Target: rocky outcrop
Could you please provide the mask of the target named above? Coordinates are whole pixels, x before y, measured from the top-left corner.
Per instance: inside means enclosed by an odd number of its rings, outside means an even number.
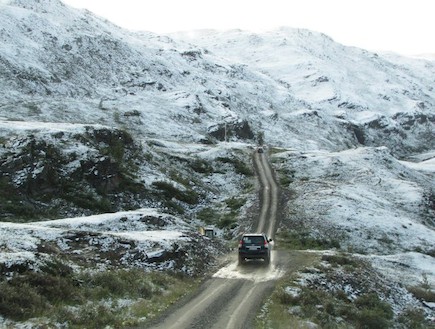
[[[114,211],[128,205],[135,206],[143,199],[146,191],[143,185],[135,181],[134,170],[129,163],[135,159],[141,157],[140,149],[133,141],[132,137],[124,131],[104,128],[98,129],[87,127],[84,133],[69,134],[64,132],[51,134],[47,136],[35,135],[29,135],[5,146],[8,150],[5,156],[0,159],[0,180],[3,191],[0,195],[2,201],[0,206],[3,219],[21,217],[27,220],[37,219],[42,216],[78,213],[94,213],[104,211]]]

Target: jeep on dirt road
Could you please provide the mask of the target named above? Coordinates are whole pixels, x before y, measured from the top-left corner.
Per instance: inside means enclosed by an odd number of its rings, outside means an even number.
[[[245,233],[241,238],[238,249],[238,254],[239,264],[244,264],[246,260],[251,259],[263,259],[266,265],[270,263],[271,247],[270,243],[273,239],[269,239],[264,233]]]

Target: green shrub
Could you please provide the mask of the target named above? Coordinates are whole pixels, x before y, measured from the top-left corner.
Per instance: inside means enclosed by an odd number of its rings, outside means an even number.
[[[329,239],[323,238],[321,239],[310,236],[310,232],[304,231],[280,231],[276,236],[276,240],[279,245],[289,249],[297,250],[312,249],[322,250],[323,249],[340,248],[340,244],[337,240],[333,239]]]
[[[294,182],[294,179],[295,171],[290,169],[282,169],[278,172],[278,176],[280,184],[280,185],[284,186],[284,187],[289,185]]]
[[[307,306],[312,306],[323,305],[323,303],[327,301],[330,297],[327,293],[321,290],[315,289],[303,289],[299,299],[300,304]]]
[[[191,181],[191,177],[183,177],[178,170],[171,170],[169,173],[169,175],[170,179],[184,186],[189,186],[189,185]]]
[[[73,301],[76,297],[74,283],[71,279],[64,277],[56,275],[49,274],[38,272],[33,272],[23,276],[21,276],[13,280],[13,284],[21,286],[24,285],[29,285],[33,291],[34,291],[44,299],[51,303],[56,303],[60,301]]]
[[[356,321],[356,328],[361,329],[384,329],[390,327],[390,320],[386,319],[383,312],[379,310],[364,309],[358,313]]]
[[[54,261],[42,266],[40,271],[30,271],[28,270],[16,275],[9,280],[1,283],[0,288],[0,314],[15,320],[25,319],[33,316],[37,316],[47,309],[49,305],[60,303],[58,302],[68,303],[76,301],[79,296],[77,293],[77,284],[72,275],[72,269],[58,261]]]
[[[172,183],[161,181],[157,181],[152,184],[158,189],[161,190],[166,198],[170,200],[170,199],[174,198],[182,202],[184,202],[192,205],[197,204],[199,200],[199,196],[198,195],[195,191],[186,189],[185,191],[182,191],[175,187]]]
[[[11,217],[17,222],[17,219],[24,221],[28,221],[35,218],[35,206],[33,205],[13,186],[8,177],[0,177],[0,220],[10,220]]]
[[[223,163],[227,163],[233,165],[235,172],[242,175],[249,176],[253,176],[254,172],[251,166],[250,165],[250,161],[249,164],[248,164],[242,161],[235,157],[231,157],[226,158],[221,157],[217,158],[217,160]]]
[[[239,160],[234,163],[234,166],[236,173],[247,176],[254,176],[254,172],[251,166],[242,161]]]
[[[279,302],[280,303],[284,305],[298,305],[300,301],[300,297],[298,296],[294,296],[288,293],[283,289],[282,289],[277,293],[276,297]]]
[[[72,203],[76,206],[84,209],[88,209],[92,211],[102,212],[104,213],[108,212],[112,212],[115,210],[112,205],[110,201],[107,197],[102,196],[98,196],[92,193],[87,193],[82,190],[73,190],[63,195],[64,199]]]
[[[63,309],[57,314],[58,322],[63,323],[67,323],[69,328],[73,329],[88,328],[104,328],[108,327],[113,328],[122,328],[123,318],[120,314],[120,310],[114,308],[110,305],[102,304],[89,303],[86,307],[82,308],[77,312],[77,311],[65,308]]]
[[[185,213],[185,209],[177,202],[172,200],[168,200],[164,201],[164,207],[166,207],[166,212],[167,212],[174,215],[182,215]]]
[[[393,317],[393,312],[390,305],[379,298],[377,294],[372,293],[362,295],[355,300],[355,305],[358,309],[358,312],[354,320],[357,328],[366,329],[382,329],[390,327],[390,321]]]
[[[353,267],[357,267],[359,266],[359,262],[353,258],[347,255],[343,254],[339,254],[335,255],[323,255],[322,258],[323,261],[326,261],[332,265],[337,265]]]
[[[74,272],[72,268],[66,264],[59,260],[51,260],[53,261],[48,261],[48,262],[41,266],[41,271],[44,273],[55,276],[66,277],[72,277]]]
[[[316,322],[323,328],[346,328],[350,327],[370,329],[389,328],[393,317],[393,313],[389,304],[383,301],[375,293],[366,294],[362,295],[352,302],[348,299],[346,294],[342,292],[332,293],[320,288],[303,286],[297,295],[293,295],[289,294],[283,289],[276,290],[272,298],[287,309],[290,306],[297,306],[301,309],[298,312],[300,317]],[[337,318],[341,319],[343,326],[337,326]]]
[[[421,286],[414,286],[416,287],[412,287],[408,288],[408,291],[414,295],[417,299],[426,301],[427,302],[435,302],[435,292],[432,291],[432,290],[425,288]]]
[[[214,170],[211,164],[205,160],[199,158],[195,158],[191,163],[190,161],[190,167],[196,172],[203,174],[209,174],[213,172]]]
[[[231,210],[237,211],[238,210],[245,205],[246,201],[246,198],[241,198],[233,197],[229,199],[228,199],[225,201],[228,206]]]
[[[121,164],[123,161],[124,156],[125,152],[125,148],[123,140],[117,139],[119,140],[113,140],[111,144],[106,147],[102,147],[100,151],[102,155],[107,155],[114,159],[117,163]]]
[[[17,283],[13,282],[2,282],[0,285],[0,314],[5,317],[16,321],[25,320],[32,317],[40,315],[48,306],[47,300],[33,287],[29,284],[24,282]]]
[[[87,298],[96,299],[125,297],[136,298],[149,298],[153,292],[148,280],[146,280],[145,273],[140,270],[107,270],[109,271],[100,272],[93,274],[87,274],[81,279],[88,294]],[[135,286],[134,290],[130,289]]]
[[[197,219],[201,220],[201,221],[207,223],[205,224],[210,224],[215,223],[215,222],[220,216],[221,215],[217,213],[217,211],[212,208],[202,208],[197,214]]]
[[[427,322],[426,321],[425,314],[423,310],[419,309],[407,309],[399,316],[398,321],[400,323],[406,328],[409,329],[424,329],[429,327]]]
[[[221,229],[227,228],[232,229],[236,227],[237,223],[237,218],[235,218],[232,214],[229,214],[225,215],[221,218],[220,219],[217,224],[217,227]]]

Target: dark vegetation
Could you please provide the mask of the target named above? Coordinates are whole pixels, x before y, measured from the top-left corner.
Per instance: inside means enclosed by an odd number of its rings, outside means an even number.
[[[224,229],[234,229],[237,225],[237,221],[241,213],[241,209],[247,201],[246,197],[240,196],[231,196],[223,201],[215,202],[212,199],[220,193],[214,186],[203,182],[203,178],[213,174],[222,174],[235,173],[244,177],[241,189],[244,189],[247,194],[252,192],[247,190],[250,188],[249,180],[254,174],[249,153],[235,151],[231,154],[225,157],[218,157],[213,162],[197,157],[180,157],[172,155],[165,155],[165,150],[162,145],[152,145],[159,148],[159,154],[166,157],[164,165],[160,165],[162,172],[170,179],[163,181],[156,181],[152,183],[154,197],[162,204],[166,212],[180,215],[188,215],[189,211],[199,205],[207,205],[194,210],[194,217],[201,220],[207,225],[214,225],[219,228]]]
[[[248,121],[245,120],[240,122],[223,123],[219,124],[214,127],[209,131],[209,135],[214,138],[221,141],[242,140],[252,140],[256,137]]]
[[[153,183],[154,187],[161,191],[164,197],[168,202],[174,198],[182,202],[192,205],[197,204],[199,199],[198,194],[191,189],[182,190],[178,188],[173,184],[169,182],[161,181],[157,181]]]
[[[345,293],[339,291],[332,294],[318,289],[307,288],[303,288],[298,296],[293,297],[284,291],[278,296],[279,302],[284,305],[292,307],[296,306],[300,307],[300,315],[303,317],[313,319],[324,328],[333,328],[337,326],[337,318],[340,318],[356,328],[379,329],[383,329],[391,327],[391,321],[393,317],[393,313],[389,304],[381,300],[377,294],[373,293],[365,293],[356,298],[353,302],[348,299]]]
[[[294,277],[289,277],[283,280],[272,296],[272,301],[280,314],[285,308],[287,315],[283,317],[282,322],[289,322],[291,318],[304,319],[313,321],[322,328],[358,328],[373,329],[396,328],[429,328],[431,324],[425,319],[423,310],[410,306],[404,308],[396,315],[392,311],[391,303],[401,290],[373,270],[367,262],[354,257],[349,254],[340,253],[322,256],[322,263],[314,268],[306,269],[307,278],[304,285],[298,286]]]
[[[185,214],[187,210],[201,203],[209,192],[215,193],[212,186],[203,184],[200,178],[215,173],[232,171],[251,178],[254,173],[249,165],[250,159],[236,154],[218,158],[214,163],[197,157],[182,157],[166,154],[163,147],[150,143],[151,147],[161,147],[155,152],[150,152],[137,145],[127,132],[120,130],[96,129],[88,127],[85,133],[72,135],[63,132],[51,135],[45,139],[31,135],[21,139],[18,148],[10,149],[0,161],[0,220],[23,222],[49,218],[69,217],[133,209],[161,203],[165,211],[174,214]],[[166,175],[167,180],[155,181],[150,187],[140,182],[139,175],[140,166],[145,164]],[[220,225],[224,226],[235,221],[225,219]],[[79,154],[75,149],[88,149],[85,154]]]
[[[247,176],[254,176],[254,172],[251,166],[249,164],[251,163],[248,161],[244,161],[236,157],[230,157],[222,158],[224,157],[220,157],[216,160],[224,164],[229,164],[233,166],[236,173],[239,174]]]
[[[33,221],[42,218],[58,217],[116,211],[120,209],[126,209],[137,208],[141,201],[148,193],[144,186],[136,181],[136,173],[138,168],[137,161],[141,161],[141,149],[133,141],[132,137],[126,131],[88,128],[84,134],[69,135],[63,132],[50,135],[50,139],[44,139],[30,135],[21,139],[18,147],[11,148],[0,161],[0,220],[17,221]],[[90,151],[86,154],[80,154],[72,149],[81,145],[86,146]]]
[[[421,284],[416,286],[410,287],[408,287],[408,291],[412,293],[415,297],[421,301],[430,302],[435,303],[435,293],[431,287],[431,286],[426,275],[424,275]]]
[[[115,269],[104,271],[93,271],[77,273],[71,267],[60,261],[49,262],[38,271],[26,270],[8,279],[2,278],[0,282],[0,313],[3,317],[16,321],[23,321],[35,317],[51,317],[55,322],[67,324],[69,328],[102,328],[108,325],[119,328],[140,323],[139,319],[150,316],[166,303],[170,303],[184,293],[195,284],[194,280],[181,274],[153,272],[147,273],[140,269]],[[131,301],[129,305],[120,305],[114,300],[123,298]]]
[[[340,247],[340,242],[336,239],[332,238],[318,237],[312,236],[312,232],[301,230],[283,230],[278,232],[276,236],[276,241],[280,248],[284,248],[294,250],[303,250],[310,249],[321,250],[325,250],[334,248],[339,249]]]

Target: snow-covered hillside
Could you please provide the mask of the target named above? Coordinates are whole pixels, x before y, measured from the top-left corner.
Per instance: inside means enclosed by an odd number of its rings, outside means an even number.
[[[221,32],[210,30],[174,34],[174,38],[185,40],[204,47],[214,54],[257,70],[271,77],[287,89],[294,99],[298,100],[298,105],[289,104],[275,113],[276,121],[289,121],[290,131],[299,130],[299,125],[305,126],[298,133],[312,135],[317,128],[311,126],[316,120],[322,128],[316,134],[318,139],[324,137],[332,141],[336,147],[341,144],[337,134],[345,127],[354,134],[360,144],[375,146],[387,145],[397,156],[405,156],[407,153],[433,149],[435,92],[434,88],[435,64],[432,60],[406,58],[393,54],[381,54],[373,53],[357,48],[344,46],[335,42],[326,35],[299,29],[282,28],[263,34],[258,34],[237,30]],[[285,146],[301,148],[292,141]],[[311,140],[312,136],[306,136],[306,140]]]
[[[243,31],[200,31],[162,36],[147,32],[126,31],[91,13],[66,6],[59,0],[0,0],[0,215],[0,267],[5,275],[24,266],[35,268],[46,259],[64,253],[68,261],[82,260],[92,253],[97,266],[109,266],[110,260],[103,252],[113,249],[120,251],[115,265],[130,265],[148,269],[169,268],[196,275],[205,269],[198,259],[210,256],[209,264],[223,251],[219,243],[209,248],[206,238],[195,233],[199,227],[211,223],[221,228],[228,238],[236,236],[241,223],[249,228],[256,204],[256,188],[250,155],[258,144],[265,144],[283,188],[292,192],[282,213],[281,229],[298,229],[314,238],[338,240],[341,250],[357,253],[368,259],[390,279],[414,285],[422,275],[434,287],[435,195],[435,61],[371,52],[338,44],[326,35],[305,30],[285,28],[260,34]]]
[[[4,92],[0,100],[3,117],[9,120],[27,118],[36,120],[85,123],[122,124],[138,133],[199,142],[225,123],[234,124],[245,120],[258,135],[261,131],[270,143],[303,149],[344,149],[362,144],[378,146],[387,145],[400,156],[433,148],[433,140],[430,135],[434,120],[432,109],[435,103],[435,92],[432,87],[435,68],[432,61],[383,56],[340,45],[323,35],[309,31],[285,29],[260,35],[240,31],[212,32],[197,35],[187,43],[151,33],[135,33],[123,30],[89,13],[69,8],[57,0],[37,2],[21,0],[1,6],[1,85]]]

